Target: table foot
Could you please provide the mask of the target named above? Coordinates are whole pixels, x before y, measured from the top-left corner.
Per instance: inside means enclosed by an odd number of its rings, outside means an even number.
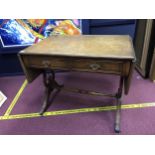
[[[61,90],[61,88],[57,89],[53,95],[51,100],[49,100],[49,99],[51,92],[47,95],[45,95],[45,99],[43,103],[42,107],[39,113],[40,115],[44,115],[43,114],[49,107],[53,102],[54,99],[58,94]]]
[[[120,124],[115,124],[115,128],[114,129],[115,133],[120,133]]]
[[[47,107],[48,107],[50,94],[51,92],[46,88],[45,94],[45,98],[41,109],[39,113],[41,115],[46,111]]]
[[[114,129],[116,133],[120,133],[120,119],[121,107],[121,103],[119,100],[118,103],[116,111],[116,116]]]

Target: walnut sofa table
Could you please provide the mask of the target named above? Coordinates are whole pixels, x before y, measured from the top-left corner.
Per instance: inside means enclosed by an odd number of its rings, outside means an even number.
[[[121,98],[123,91],[123,85],[124,87],[124,92],[127,96],[129,90],[130,82],[132,74],[133,66],[135,59],[135,55],[131,39],[129,36],[125,35],[81,35],[77,36],[52,36],[34,45],[27,48],[19,53],[19,58],[27,79],[30,84],[39,74],[43,73],[43,79],[45,87],[45,98],[40,114],[42,114],[46,111],[49,106],[49,98],[50,94],[54,89],[58,92],[62,89],[66,88],[58,84],[55,79],[55,69],[61,70],[78,71],[103,73],[120,75],[120,82],[117,94],[104,94],[99,92],[95,92],[87,90],[73,89],[65,89],[75,92],[94,95],[101,95],[105,96],[114,97],[117,99],[117,104],[115,125],[114,126],[115,132],[120,132],[120,120],[121,102]]]

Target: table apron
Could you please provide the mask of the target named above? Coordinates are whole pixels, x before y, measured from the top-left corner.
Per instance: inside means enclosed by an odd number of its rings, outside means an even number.
[[[97,72],[101,72],[109,74],[115,74],[119,75],[128,76],[129,71],[130,67],[130,61],[128,60],[107,59],[99,59],[85,58],[87,59],[81,58],[73,58],[67,57],[67,58],[44,56],[34,56],[30,55],[32,56],[25,56],[24,55],[23,60],[26,66],[30,68],[43,69],[58,69],[67,70],[80,71]]]

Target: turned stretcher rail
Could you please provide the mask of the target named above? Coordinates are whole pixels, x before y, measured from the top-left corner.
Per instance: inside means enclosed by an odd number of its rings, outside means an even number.
[[[75,88],[64,87],[63,86],[62,91],[67,91],[75,93],[85,94],[89,95],[98,96],[113,97],[115,98],[116,97],[116,93],[114,96],[114,94],[110,94],[98,92],[94,91],[81,89]]]

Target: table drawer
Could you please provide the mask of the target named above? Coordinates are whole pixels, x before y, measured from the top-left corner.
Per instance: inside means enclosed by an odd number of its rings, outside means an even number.
[[[84,71],[97,72],[115,73],[116,73],[120,74],[122,71],[123,62],[118,60],[113,61],[111,60],[92,59],[82,58],[73,58],[69,57],[63,58],[56,57],[40,56],[33,56],[35,57],[29,56],[24,56],[24,59],[25,63],[28,67],[37,68],[44,68],[59,69]]]

